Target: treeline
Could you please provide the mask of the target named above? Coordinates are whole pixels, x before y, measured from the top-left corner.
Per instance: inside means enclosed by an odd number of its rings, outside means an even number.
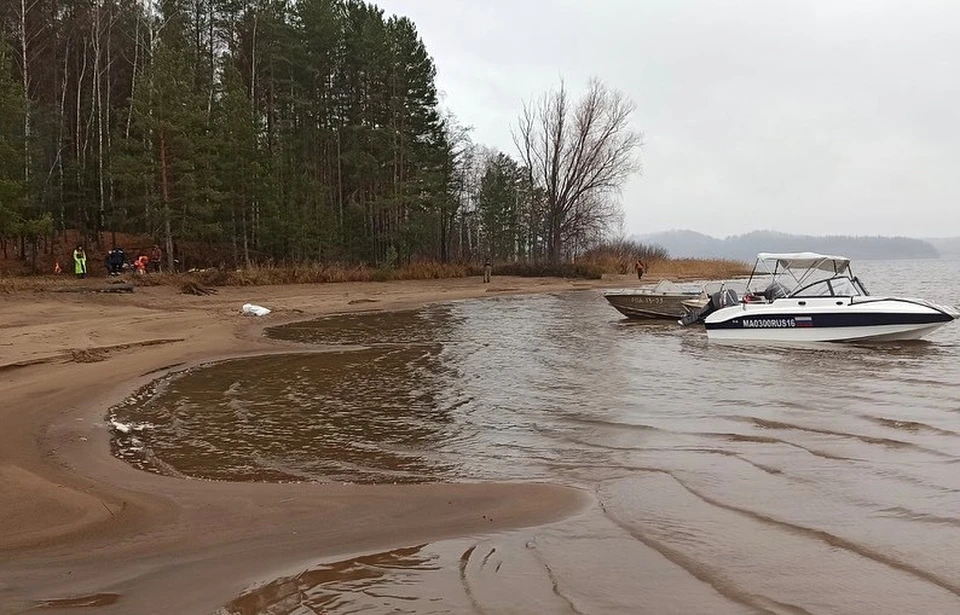
[[[75,228],[92,243],[111,243],[111,233],[150,235],[162,247],[170,264],[188,246],[210,246],[193,257],[242,264],[318,261],[359,262],[388,267],[423,259],[446,261],[491,257],[503,260],[568,256],[604,232],[594,219],[590,238],[572,231],[562,235],[550,190],[507,155],[473,145],[468,131],[438,105],[434,64],[410,19],[385,15],[377,6],[354,0],[10,0],[0,9],[4,35],[0,47],[0,237],[3,250],[27,261],[60,232]],[[604,222],[616,218],[607,207]]]

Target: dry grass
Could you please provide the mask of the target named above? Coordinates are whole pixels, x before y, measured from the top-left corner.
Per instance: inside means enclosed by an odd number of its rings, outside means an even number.
[[[4,276],[0,277],[0,293],[5,293],[42,290],[74,281],[72,277],[64,276],[25,276]]]
[[[492,271],[493,275],[501,275],[523,277],[549,277],[591,279],[601,279],[604,272],[602,268],[591,262],[561,263],[557,264],[553,263],[515,262],[495,265]]]
[[[660,246],[631,240],[614,240],[599,245],[589,250],[581,257],[580,261],[606,273],[631,274],[635,272],[635,265],[638,259],[642,260],[646,266],[646,273],[659,277],[680,280],[703,279],[725,279],[748,275],[750,271],[750,265],[737,261],[714,259],[671,259],[666,250]]]
[[[432,262],[418,262],[393,269],[378,269],[360,265],[322,264],[281,267],[254,267],[232,271],[226,270],[208,270],[186,275],[195,275],[200,283],[210,286],[257,286],[279,284],[297,284],[413,280],[460,278],[480,274],[479,267],[462,264],[447,264]]]
[[[652,262],[667,259],[669,255],[665,249],[657,245],[643,243],[638,241],[621,239],[609,241],[587,250],[580,258],[580,263],[585,263],[606,273],[626,274],[634,272],[635,263],[639,259],[648,264]]]
[[[647,263],[647,273],[661,277],[679,280],[708,279],[727,279],[749,275],[752,268],[746,263],[738,261],[718,259],[658,259]]]
[[[365,266],[334,264],[313,264],[282,267],[276,266],[261,266],[235,270],[213,269],[184,273],[155,273],[142,276],[129,274],[124,279],[139,286],[171,286],[177,288],[192,284],[205,288],[229,286],[253,286],[406,280],[448,279],[482,275],[483,267],[477,264],[457,263],[418,262],[395,269],[378,269]],[[600,279],[604,273],[622,273],[619,263],[596,260],[559,264],[518,262],[498,264],[493,267],[493,274],[498,276],[579,278],[584,279]],[[649,274],[672,279],[725,279],[749,274],[749,268],[745,263],[721,260],[670,259],[662,258],[647,260]],[[64,274],[59,276],[0,276],[0,293],[49,290],[58,287],[77,285],[102,286],[107,278],[95,276],[83,281],[74,280],[73,276]],[[626,272],[632,272],[632,263]]]
[[[432,262],[418,262],[394,269],[378,269],[365,266],[333,264],[313,264],[290,266],[257,266],[238,270],[218,269],[208,269],[184,273],[153,273],[145,275],[126,274],[124,279],[139,286],[171,286],[179,288],[192,283],[201,287],[253,286],[403,280],[446,279],[482,275],[482,266],[469,264],[447,264]],[[74,280],[73,276],[64,274],[59,276],[0,276],[0,293],[8,292],[48,290],[55,287],[70,285],[102,285],[108,278],[95,275],[83,281]]]

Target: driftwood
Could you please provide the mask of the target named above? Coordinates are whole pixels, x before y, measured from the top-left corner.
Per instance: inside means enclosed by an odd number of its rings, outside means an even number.
[[[189,294],[199,296],[203,296],[215,294],[217,293],[216,289],[204,287],[201,286],[195,282],[191,281],[187,281],[180,285],[180,292],[183,294]]]
[[[57,287],[49,289],[49,292],[66,293],[133,293],[136,285],[128,283],[111,283],[104,286],[79,286]]]

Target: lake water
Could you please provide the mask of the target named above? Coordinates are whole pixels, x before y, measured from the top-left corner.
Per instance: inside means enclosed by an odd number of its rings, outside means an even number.
[[[625,321],[595,290],[563,294],[465,301],[394,314],[355,315],[292,325],[271,331],[275,337],[311,344],[344,344],[344,351],[235,360],[188,371],[112,410],[112,420],[134,428],[114,435],[115,454],[149,471],[226,480],[396,482],[495,480],[540,480],[580,487],[596,494],[596,505],[580,516],[546,527],[430,544],[325,562],[295,577],[279,579],[224,606],[223,613],[755,613],[951,613],[960,611],[960,327],[951,323],[922,342],[875,346],[826,345],[805,347],[709,344],[702,329]],[[960,261],[865,262],[855,269],[874,294],[900,294],[960,305]]]

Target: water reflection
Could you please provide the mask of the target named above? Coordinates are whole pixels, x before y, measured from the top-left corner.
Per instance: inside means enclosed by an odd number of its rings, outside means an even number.
[[[395,613],[421,613],[430,612],[431,603],[441,600],[441,595],[424,595],[422,584],[411,583],[418,575],[441,570],[437,563],[440,555],[427,549],[426,544],[319,565],[292,576],[277,579],[264,586],[243,594],[218,611],[218,615],[265,615],[293,613],[299,610],[306,612],[363,611],[362,603],[374,603],[381,609],[385,608]]]
[[[956,471],[960,448],[960,325],[945,326],[927,342],[865,347],[852,345],[782,346],[711,344],[700,330],[624,321],[595,293],[462,302],[398,314],[365,314],[274,329],[272,335],[306,343],[368,345],[369,350],[251,359],[202,368],[170,382],[160,394],[133,401],[114,413],[128,433],[117,433],[117,452],[157,471],[244,480],[347,480],[378,481],[538,479],[588,488],[599,496],[596,510],[548,529],[499,537],[495,543],[457,540],[324,564],[247,594],[228,607],[237,613],[355,612],[502,612],[849,613],[960,612],[960,475]],[[924,263],[930,270],[867,281],[878,294],[896,278],[897,292],[955,304],[950,285],[930,286],[928,276],[957,280],[955,270]]]
[[[332,316],[302,323],[297,323],[267,329],[267,335],[276,339],[314,344],[330,344],[361,345],[373,343],[411,344],[453,341],[457,325],[462,323],[463,316],[457,313],[451,305],[438,305],[416,310],[389,312],[373,312]]]
[[[133,427],[126,433],[117,433],[116,452],[140,467],[163,473],[171,470],[192,476],[215,479],[268,481],[309,480],[372,482],[414,482],[434,480],[454,471],[455,460],[442,457],[436,451],[451,423],[450,410],[460,402],[444,390],[444,382],[457,376],[439,360],[440,349],[434,345],[353,352],[274,356],[229,361],[190,372],[165,383],[163,391],[144,405],[135,400],[112,411],[115,423]],[[136,429],[146,423],[152,428]]]

